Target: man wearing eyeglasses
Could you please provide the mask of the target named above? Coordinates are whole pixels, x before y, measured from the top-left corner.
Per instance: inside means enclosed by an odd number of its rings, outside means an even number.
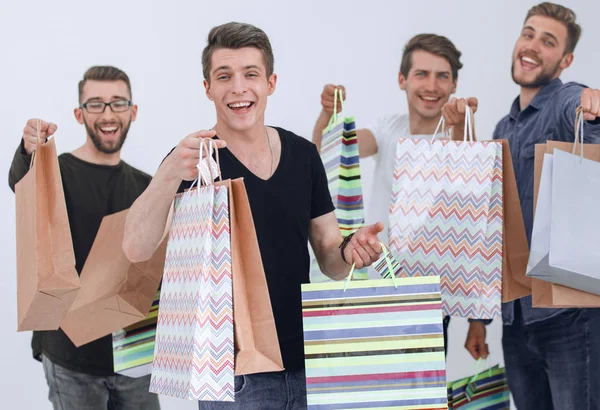
[[[138,107],[133,103],[129,78],[124,72],[114,67],[98,66],[88,69],[79,85],[79,107],[74,110],[76,120],[86,128],[86,139],[83,145],[71,153],[65,153],[58,156],[75,254],[77,271],[81,273],[103,217],[128,208],[150,183],[151,177],[121,160],[120,151],[126,138],[131,122],[135,121]],[[112,339],[110,335],[77,348],[61,329],[54,331],[34,332],[32,342],[33,357],[42,362],[49,389],[49,398],[55,409],[68,410],[107,410],[160,409],[157,396],[148,392],[150,377],[130,378],[113,373]],[[13,192],[16,183],[27,173],[38,136],[44,141],[56,132],[57,125],[32,118],[26,123],[21,143],[15,154],[9,173],[9,184]]]

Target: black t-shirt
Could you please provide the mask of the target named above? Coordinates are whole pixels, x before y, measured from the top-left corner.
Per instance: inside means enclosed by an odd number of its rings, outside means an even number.
[[[58,157],[76,261],[76,270],[81,273],[103,217],[129,208],[150,183],[151,177],[122,161],[117,166],[96,165],[79,159],[71,154],[65,153]],[[33,355],[38,359],[42,352],[54,363],[72,370],[94,375],[105,376],[113,374],[112,336],[107,336],[77,348],[61,329],[53,331],[34,332],[32,342]],[[26,155],[21,144],[14,157],[9,174],[9,184],[14,192],[14,185],[25,175],[29,168],[31,156]]]
[[[296,370],[304,368],[304,356],[301,299],[301,283],[309,283],[309,271],[310,259],[308,251],[309,224],[311,220],[334,210],[327,183],[325,170],[315,145],[303,138],[281,128],[275,128],[279,134],[281,142],[281,157],[279,165],[269,180],[262,180],[250,171],[226,148],[219,150],[222,179],[234,179],[243,176],[255,225],[260,250],[268,287],[284,365],[287,370]],[[192,182],[183,181],[178,192],[188,189]]]

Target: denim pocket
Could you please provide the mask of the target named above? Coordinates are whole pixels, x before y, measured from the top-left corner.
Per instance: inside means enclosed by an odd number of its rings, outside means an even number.
[[[237,394],[242,392],[243,391],[247,384],[247,378],[243,375],[239,376],[235,376],[234,381],[234,393]]]

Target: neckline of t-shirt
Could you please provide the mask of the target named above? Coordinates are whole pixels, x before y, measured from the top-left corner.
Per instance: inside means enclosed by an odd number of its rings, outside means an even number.
[[[283,129],[279,127],[266,125],[276,130],[280,141],[281,147],[281,152],[278,164],[272,175],[268,179],[264,179],[260,177],[255,174],[250,170],[226,147],[223,150],[224,154],[228,156],[236,162],[240,167],[244,169],[247,174],[259,181],[264,183],[268,183],[272,181],[278,174],[283,164],[285,153],[285,143],[282,134]],[[215,138],[220,139],[216,135]]]
[[[124,162],[121,159],[118,164],[114,165],[109,165],[92,163],[79,158],[71,153],[65,153],[62,155],[64,155],[77,162],[83,165],[95,168],[111,170],[122,168]]]

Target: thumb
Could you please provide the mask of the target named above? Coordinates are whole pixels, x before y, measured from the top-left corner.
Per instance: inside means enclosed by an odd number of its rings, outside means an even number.
[[[47,136],[48,137],[54,134],[57,130],[57,125],[53,123],[49,123],[48,125]]]
[[[368,226],[367,229],[369,233],[376,235],[379,233],[383,231],[384,227],[382,223],[381,222],[377,222],[377,223]]]
[[[467,101],[468,106],[471,107],[471,108],[474,113],[477,111],[478,105],[478,99],[475,97],[470,97]]]

